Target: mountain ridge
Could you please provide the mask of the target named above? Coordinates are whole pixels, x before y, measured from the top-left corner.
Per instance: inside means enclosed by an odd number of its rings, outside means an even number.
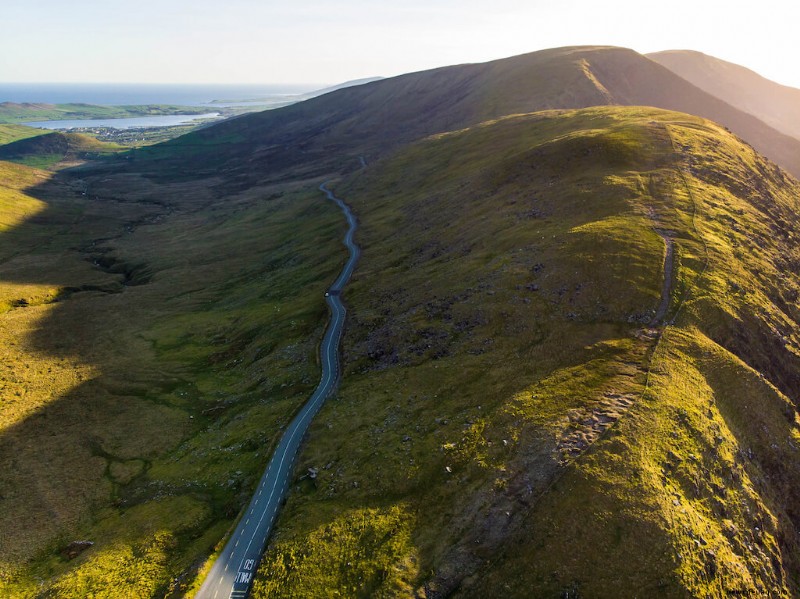
[[[705,91],[733,105],[754,115],[772,127],[792,137],[800,139],[800,89],[795,88],[772,81],[750,69],[700,52],[687,50],[669,50],[645,55],[658,62]]]
[[[335,185],[361,218],[362,263],[347,299],[351,312],[344,356],[345,374],[338,400],[324,410],[313,427],[300,469],[319,468],[315,488],[289,496],[283,530],[265,554],[253,597],[314,597],[318,579],[339,590],[355,582],[334,567],[337,552],[370,556],[388,575],[380,583],[364,560],[355,566],[366,593],[441,597],[530,596],[532,588],[542,595],[624,596],[633,588],[670,598],[770,590],[774,597],[792,597],[796,584],[785,573],[797,571],[794,510],[800,498],[789,482],[800,478],[796,462],[788,463],[798,434],[797,387],[790,382],[797,366],[797,279],[791,266],[798,256],[790,235],[800,189],[798,183],[719,125],[684,114],[639,107],[596,107],[512,116],[419,141]],[[673,239],[675,284],[662,332],[649,328],[663,289],[667,251],[659,230]]]
[[[458,65],[403,75],[337,91],[286,108],[235,118],[144,151],[141,158],[168,159],[175,152],[186,152],[185,168],[194,156],[199,170],[211,172],[220,159],[231,169],[237,162],[246,165],[241,171],[258,168],[263,172],[308,168],[309,175],[335,167],[337,154],[351,160],[362,154],[379,156],[417,139],[512,114],[551,109],[575,109],[598,105],[643,105],[693,114],[722,123],[795,175],[800,175],[800,141],[778,132],[756,118],[699,89],[661,65],[627,48],[579,46],[541,51],[484,63]]]

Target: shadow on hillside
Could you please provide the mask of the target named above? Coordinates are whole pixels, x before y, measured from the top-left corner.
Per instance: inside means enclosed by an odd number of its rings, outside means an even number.
[[[16,296],[7,320],[19,328],[6,330],[8,344],[14,343],[8,380],[17,386],[9,390],[22,416],[0,431],[0,527],[7,532],[0,544],[0,557],[20,563],[39,555],[58,552],[75,539],[65,536],[84,529],[91,514],[103,506],[114,505],[122,513],[136,501],[151,501],[170,494],[185,494],[208,503],[211,519],[232,518],[247,495],[229,491],[222,506],[218,497],[191,486],[181,489],[152,486],[146,475],[150,463],[214,420],[201,412],[207,405],[193,406],[173,399],[193,387],[192,373],[169,369],[136,330],[147,324],[150,311],[164,315],[163,300],[177,293],[137,251],[147,249],[135,241],[140,226],[164,221],[175,211],[183,212],[207,206],[217,191],[198,201],[197,195],[207,182],[188,180],[183,183],[187,200],[174,195],[180,187],[165,195],[160,186],[137,176],[128,165],[119,173],[111,162],[92,169],[72,168],[26,192],[46,203],[45,209],[0,237],[0,285],[37,286],[61,289],[57,295],[42,300]],[[542,489],[560,469],[549,452],[540,467]],[[510,498],[503,498],[484,521],[498,523]],[[191,535],[199,535],[213,523],[207,519],[196,523]],[[147,532],[123,528],[129,538],[145,540]],[[220,190],[220,180],[212,180],[214,190]],[[424,559],[432,563],[437,556],[433,553]],[[464,572],[452,575],[455,583]],[[56,384],[43,384],[50,377]]]
[[[46,548],[57,551],[74,539],[58,536],[87,521],[90,510],[112,503],[123,485],[145,473],[149,461],[180,443],[192,429],[187,413],[163,399],[186,382],[182,373],[170,372],[157,362],[146,342],[131,335],[132,323],[159,294],[140,292],[148,285],[150,273],[135,255],[120,254],[114,240],[134,235],[138,226],[165,218],[173,208],[163,199],[143,194],[137,202],[98,196],[84,191],[88,183],[112,176],[113,162],[92,169],[77,168],[63,171],[25,193],[45,202],[44,209],[15,228],[0,232],[0,285],[9,306],[2,332],[8,361],[3,372],[4,427],[0,432],[0,527],[6,532],[0,542],[0,557],[13,562],[29,559]]]
[[[214,396],[197,402],[196,372],[180,361],[161,360],[151,341],[142,335],[156,318],[181,317],[181,310],[208,311],[208,293],[193,276],[192,256],[172,256],[184,266],[178,276],[162,274],[148,258],[176,248],[154,247],[147,225],[157,225],[176,217],[206,210],[206,219],[235,221],[256,200],[261,208],[276,195],[274,183],[290,176],[278,170],[243,179],[237,172],[215,171],[210,179],[194,167],[184,169],[178,181],[170,181],[170,163],[161,169],[156,161],[139,170],[139,161],[119,158],[65,170],[23,192],[43,202],[43,209],[0,235],[0,307],[8,305],[0,335],[8,360],[0,378],[3,394],[0,435],[0,528],[6,532],[0,540],[0,560],[18,564],[59,553],[92,525],[93,515],[113,520],[92,552],[99,552],[114,540],[146,542],[148,531],[132,529],[121,517],[133,506],[174,496],[186,496],[207,505],[206,515],[181,532],[183,543],[205,534],[216,521],[233,519],[248,498],[247,482],[222,480],[210,487],[196,484],[188,472],[183,483],[164,485],[147,477],[150,464],[200,432],[210,437],[200,445],[229,444],[219,435],[217,423],[231,417],[228,404]],[[248,344],[225,333],[228,321],[219,323],[212,363],[202,367],[220,369],[235,362]],[[177,218],[174,237],[196,242],[206,233]],[[154,512],[152,517],[169,531],[182,515]],[[267,185],[258,200],[242,199],[239,192],[254,185]],[[282,400],[308,385],[297,382],[278,394]],[[227,283],[237,273],[223,272],[214,287]],[[260,433],[267,447],[279,430]],[[327,166],[310,165],[304,174],[325,172]],[[199,552],[209,552],[218,539],[213,538]],[[253,257],[243,255],[244,266]],[[267,259],[265,268],[277,268]],[[251,454],[262,447],[247,447]]]

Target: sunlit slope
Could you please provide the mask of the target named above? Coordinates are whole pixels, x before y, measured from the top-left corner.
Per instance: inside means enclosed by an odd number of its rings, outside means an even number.
[[[800,89],[785,86],[767,79],[747,68],[699,52],[687,50],[671,50],[646,55],[651,59],[663,65],[698,87],[732,105],[755,116],[780,132],[800,139]]]
[[[346,372],[338,398],[325,407],[313,425],[292,492],[265,557],[254,592],[255,597],[380,596],[559,596],[622,597],[634,590],[648,596],[718,596],[736,592],[785,597],[797,592],[800,467],[797,457],[798,282],[795,231],[800,186],[719,126],[684,114],[637,108],[597,108],[515,116],[425,140],[335,185],[359,215],[363,259],[346,297],[349,313],[345,350]],[[652,322],[667,276],[673,284],[665,321]],[[666,240],[671,240],[675,254],[665,270]]]
[[[22,125],[8,124],[0,124],[0,145],[6,144],[18,140],[45,134],[45,131]]]
[[[678,122],[668,126],[677,148],[676,165],[685,175],[685,185],[676,187],[676,197],[691,201],[695,234],[694,260],[682,260],[681,271],[695,277],[674,326],[668,328],[653,357],[647,388],[628,416],[526,514],[521,530],[536,531],[531,537],[517,533],[481,582],[464,596],[477,596],[496,585],[518,595],[531,586],[552,591],[569,590],[590,596],[623,595],[626,588],[642,589],[646,594],[706,597],[749,596],[789,597],[798,595],[798,506],[798,398],[798,252],[796,239],[799,187],[734,139],[706,126]]]
[[[0,161],[0,232],[12,228],[38,212],[44,210],[45,203],[25,193],[26,189],[41,183],[49,178],[49,173],[21,165]]]
[[[241,180],[325,172],[333,167],[352,164],[360,154],[370,160],[394,148],[429,135],[457,129],[507,115],[550,109],[579,108],[600,105],[646,105],[687,112],[724,124],[788,170],[800,175],[800,141],[778,132],[752,116],[704,92],[662,66],[631,50],[609,47],[576,47],[548,50],[481,64],[460,65],[404,75],[342,90],[281,109],[240,117],[193,133],[137,154],[142,159],[158,159],[158,170],[165,167],[164,159],[173,159],[174,174],[188,171],[217,173],[222,168],[238,170]]]
[[[115,144],[102,142],[85,134],[55,132],[52,132],[16,140],[0,147],[0,160],[10,161],[35,167],[42,168],[52,167],[60,163],[70,162],[90,158],[94,158],[121,150],[122,148]]]

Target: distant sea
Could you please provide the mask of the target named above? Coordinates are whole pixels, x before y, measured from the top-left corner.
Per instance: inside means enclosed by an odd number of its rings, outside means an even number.
[[[283,96],[291,96],[316,90],[326,86],[322,84],[292,85],[266,84],[254,85],[192,84],[118,84],[36,83],[0,83],[0,102],[61,104],[68,103],[82,103],[102,105],[170,104],[175,105],[204,106],[216,100],[227,101],[234,104],[256,99],[261,100],[266,99],[275,100]]]

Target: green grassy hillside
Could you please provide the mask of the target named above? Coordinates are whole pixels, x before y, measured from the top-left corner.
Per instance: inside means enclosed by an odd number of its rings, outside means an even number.
[[[697,117],[648,109],[599,108],[515,116],[426,140],[335,185],[359,215],[363,258],[347,297],[346,372],[339,395],[317,417],[254,591],[255,597],[380,596],[629,596],[632,590],[647,596],[792,596],[798,594],[798,440],[798,297],[796,223],[800,185],[721,128]],[[668,272],[673,283],[664,327],[653,321]],[[675,248],[665,269],[666,238]],[[304,475],[309,467],[319,470],[313,481]]]
[[[193,106],[156,105],[105,106],[77,103],[63,104],[21,103],[3,102],[0,105],[0,123],[22,123],[30,121],[65,120],[76,120],[110,118],[120,118],[144,116],[182,114],[202,114],[208,112],[208,108]]]
[[[651,59],[668,68],[681,77],[707,92],[738,108],[755,116],[775,129],[787,135],[800,139],[800,90],[775,83],[746,68],[699,52],[684,50],[670,50],[646,55]]]
[[[96,158],[123,150],[122,146],[116,144],[99,141],[91,136],[75,133],[50,132],[17,140],[0,147],[0,160],[14,162],[38,168],[51,168],[57,165],[90,158]]]
[[[21,125],[0,124],[0,145],[7,144],[19,140],[45,134],[45,131]]]
[[[0,161],[0,467],[0,597],[156,597],[185,589],[244,504],[282,427],[310,393],[318,373],[315,350],[327,316],[323,292],[344,258],[337,238],[343,229],[338,210],[311,185],[228,192],[217,180],[159,186],[140,177],[114,174],[110,170],[51,173]],[[74,542],[94,542],[89,549]]]
[[[458,129],[503,116],[549,109],[578,108],[600,105],[646,105],[695,114],[725,125],[795,175],[800,175],[800,142],[769,127],[755,117],[731,106],[685,81],[666,68],[631,50],[609,47],[577,47],[548,50],[486,63],[455,66],[405,75],[342,90],[278,110],[243,116],[193,133],[139,153],[139,158],[156,160],[155,169],[163,175],[166,161],[174,160],[172,176],[191,167],[196,173],[215,172],[222,166],[238,172],[239,178],[251,183],[265,177],[279,178],[304,173],[316,175],[356,163],[360,154],[372,160],[401,145],[429,135]]]

